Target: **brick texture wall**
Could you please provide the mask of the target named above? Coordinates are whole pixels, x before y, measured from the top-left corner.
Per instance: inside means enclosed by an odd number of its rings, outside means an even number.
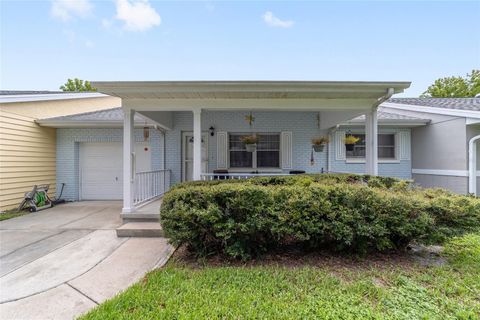
[[[309,173],[317,173],[327,169],[327,152],[313,153],[314,161],[311,165],[311,138],[329,134],[326,130],[318,130],[316,112],[254,112],[255,121],[251,129],[244,119],[248,112],[218,112],[203,111],[202,116],[202,130],[208,132],[209,127],[213,126],[215,131],[240,132],[275,132],[292,131],[293,169],[304,170]],[[57,192],[59,192],[62,183],[66,184],[62,198],[69,200],[79,200],[79,156],[80,142],[123,142],[123,133],[121,128],[82,128],[80,129],[57,129]],[[166,168],[171,170],[171,183],[177,183],[181,181],[182,159],[181,137],[183,132],[191,132],[193,128],[193,114],[189,112],[174,112],[174,129],[165,133],[166,145],[166,153],[165,158]],[[403,178],[411,178],[411,160],[403,160],[398,163],[379,163],[379,175],[393,176]],[[152,170],[163,169],[163,137],[161,132],[151,129],[149,141],[152,152]],[[364,164],[354,164],[335,160],[335,142],[330,143],[330,158],[332,171],[364,173]],[[216,151],[217,137],[208,135],[208,169],[211,173],[216,167],[217,156]],[[135,129],[135,135],[136,141],[143,141],[142,129]],[[395,132],[410,129],[398,128],[392,128],[384,129],[380,128],[380,132],[384,131]]]

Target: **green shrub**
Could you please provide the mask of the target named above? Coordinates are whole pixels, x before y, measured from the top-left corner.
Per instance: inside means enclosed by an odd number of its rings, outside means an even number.
[[[401,249],[413,240],[438,241],[455,234],[474,229],[480,224],[480,200],[439,190],[412,189],[410,182],[397,179],[356,175],[328,175],[273,176],[254,178],[246,180],[200,181],[181,184],[173,188],[164,196],[161,212],[161,222],[167,235],[174,244],[186,243],[189,248],[202,255],[221,253],[244,259],[257,255],[273,247],[289,243],[298,243],[314,248],[325,246],[335,250],[351,250],[357,252],[364,252],[372,249],[376,250]]]

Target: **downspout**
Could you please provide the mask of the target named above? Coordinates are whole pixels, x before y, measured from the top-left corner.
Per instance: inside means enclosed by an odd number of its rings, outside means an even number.
[[[370,175],[374,176],[378,175],[379,171],[378,160],[378,116],[377,109],[379,105],[390,98],[394,93],[394,88],[387,88],[386,94],[376,100],[373,104],[371,109],[365,115],[365,133],[366,141],[365,145],[366,149],[365,166],[365,172]]]
[[[391,98],[395,92],[394,93],[394,88],[388,88],[386,94],[378,99],[377,100],[373,105],[373,108],[376,109],[377,109],[379,105]]]
[[[480,135],[477,135],[469,140],[469,148],[468,152],[469,164],[468,168],[469,170],[469,188],[468,193],[471,194],[476,195],[477,190],[476,189],[476,172],[479,168],[476,168],[476,150],[477,146],[476,144],[477,140],[480,140]]]

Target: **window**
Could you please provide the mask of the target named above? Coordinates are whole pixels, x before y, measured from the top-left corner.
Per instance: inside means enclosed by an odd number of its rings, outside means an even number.
[[[247,134],[229,134],[229,154],[230,168],[280,168],[280,134],[274,133],[257,133],[256,136],[258,137],[257,148],[255,152],[247,152],[244,144],[241,140],[242,136],[251,135],[251,133]]]
[[[378,157],[381,159],[396,159],[396,151],[395,134],[378,134]],[[365,134],[357,134],[353,133],[353,135],[361,139],[355,144],[353,151],[346,151],[346,155],[348,159],[361,159],[365,158],[366,154],[365,141]]]

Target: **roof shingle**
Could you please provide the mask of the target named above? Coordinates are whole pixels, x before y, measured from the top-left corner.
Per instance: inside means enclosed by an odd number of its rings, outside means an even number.
[[[448,109],[463,110],[472,111],[480,111],[480,98],[390,98],[387,102],[399,104],[422,106],[439,108]]]

